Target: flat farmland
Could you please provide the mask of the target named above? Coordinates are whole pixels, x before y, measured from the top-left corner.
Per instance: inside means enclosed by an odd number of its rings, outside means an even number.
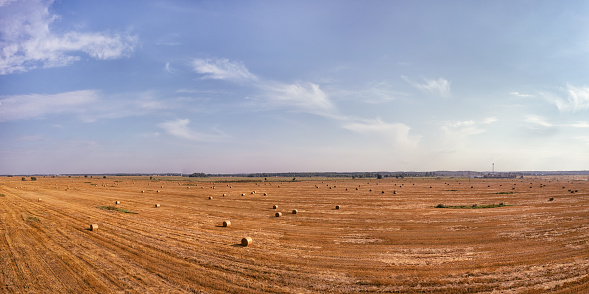
[[[589,293],[589,182],[586,177],[546,177],[507,179],[427,178],[345,179],[324,178],[269,179],[260,178],[94,177],[37,177],[36,181],[19,177],[0,177],[0,293],[353,293],[364,292],[425,293]],[[250,246],[240,245],[243,237],[252,237]],[[98,229],[90,231],[90,224],[98,224]],[[223,221],[230,221],[231,225],[224,228]]]

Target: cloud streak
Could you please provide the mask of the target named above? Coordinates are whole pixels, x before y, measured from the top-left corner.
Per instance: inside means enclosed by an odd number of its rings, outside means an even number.
[[[447,98],[451,97],[451,85],[449,81],[443,78],[433,79],[424,79],[424,83],[419,83],[412,80],[405,76],[401,76],[402,79],[409,83],[409,84],[423,92],[430,93],[430,94],[442,97]]]
[[[387,123],[378,118],[370,120],[361,120],[344,124],[343,128],[357,133],[364,134],[375,135],[390,141],[395,146],[405,148],[417,148],[420,137],[415,135],[411,135],[410,132],[411,128],[405,124],[399,123]]]
[[[486,132],[486,130],[479,127],[478,125],[481,124],[471,120],[465,121],[458,121],[453,123],[449,123],[441,127],[442,131],[446,134],[448,138],[461,140],[466,138]],[[489,124],[495,122],[494,118],[489,118],[484,120],[483,124]]]
[[[272,84],[260,86],[264,93],[264,97],[272,104],[281,106],[292,107],[297,110],[323,116],[333,116],[335,112],[335,107],[329,99],[326,93],[320,89],[319,85],[312,83],[297,84],[271,83]]]
[[[0,97],[0,122],[16,120],[37,119],[45,119],[52,115],[63,114],[73,114],[79,119],[85,122],[92,122],[102,119],[113,119],[126,117],[139,116],[166,109],[181,108],[179,101],[172,99],[162,100],[153,97],[157,94],[151,92],[133,93],[127,93],[123,95],[105,96],[98,91],[94,90],[81,90],[54,94],[39,94],[17,95]]]
[[[557,107],[560,111],[575,112],[581,111],[589,109],[589,87],[576,87],[569,84],[567,87],[567,93],[568,95],[564,98],[556,96],[549,96],[552,101]]]
[[[258,78],[248,70],[243,63],[226,59],[216,59],[193,59],[192,64],[193,68],[196,73],[202,74],[204,79],[228,80],[236,82],[254,81]]]
[[[281,107],[288,107],[295,111],[304,112],[322,116],[331,117],[336,116],[337,110],[330,100],[327,94],[322,90],[318,84],[307,82],[291,83],[287,83],[259,78],[250,72],[242,62],[221,58],[212,58],[210,59],[195,59],[191,62],[195,72],[202,75],[204,79],[224,80],[237,83],[249,82],[247,85],[258,91],[258,95],[264,99],[269,105]]]
[[[189,127],[190,121],[189,119],[178,119],[176,120],[163,122],[158,125],[163,130],[170,135],[196,142],[214,142],[221,141],[225,136],[219,133],[217,134],[208,134],[194,131]]]
[[[513,91],[509,93],[511,95],[524,98],[534,97],[534,95],[527,94],[516,92],[518,91]]]
[[[84,53],[95,59],[102,60],[115,59],[128,56],[133,52],[138,40],[137,36],[126,34],[70,31],[62,33],[55,33],[50,28],[51,24],[60,16],[49,14],[49,7],[53,1],[31,0],[4,2],[0,9],[0,34],[2,38],[0,45],[0,74],[3,75],[27,71],[39,67],[46,68],[66,66],[80,59],[79,53]]]
[[[41,118],[47,115],[65,113],[80,113],[84,107],[98,101],[98,93],[94,90],[82,90],[49,95],[36,94],[11,96],[0,100],[0,121],[18,120],[23,119]]]

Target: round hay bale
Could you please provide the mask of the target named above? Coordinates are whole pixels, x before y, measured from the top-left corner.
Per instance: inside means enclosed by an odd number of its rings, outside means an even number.
[[[222,194],[222,197],[225,197],[226,195],[227,194]]]
[[[214,198],[211,196],[210,195],[208,199],[211,200]]]
[[[245,196],[245,193],[242,193],[241,196]]]
[[[98,229],[98,225],[96,224],[91,224],[90,227],[90,231],[96,231]]]
[[[292,214],[297,214],[298,212],[298,210],[294,209],[293,211],[292,209]]]
[[[339,210],[340,208],[339,204],[338,206],[337,204],[335,207],[336,210]]]
[[[146,191],[142,190],[141,193],[144,193]]]
[[[155,208],[159,208],[160,206],[160,204],[155,204],[154,206]]]
[[[247,246],[251,245],[253,241],[251,237],[246,237],[241,240],[241,245],[243,246]]]
[[[279,207],[277,205],[273,205],[273,209],[277,209]]]
[[[39,197],[38,202],[41,202],[43,200],[40,198]]]
[[[264,193],[263,196],[267,196],[267,193]]]
[[[283,215],[282,214],[281,212],[277,212],[276,214],[275,212],[275,217],[279,217]]]
[[[120,203],[120,201],[115,201],[115,205],[121,204]]]
[[[158,190],[155,192],[159,193],[161,191]]]
[[[228,220],[224,221],[223,222],[223,227],[227,227],[231,226],[231,222]]]

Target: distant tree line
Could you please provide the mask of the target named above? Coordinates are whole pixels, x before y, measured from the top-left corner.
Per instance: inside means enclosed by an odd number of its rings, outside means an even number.
[[[190,177],[207,177],[210,176],[204,173],[193,173],[187,176]]]

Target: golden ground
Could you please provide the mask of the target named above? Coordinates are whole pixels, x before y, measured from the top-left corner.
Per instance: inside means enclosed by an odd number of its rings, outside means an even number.
[[[203,179],[172,177],[95,177],[37,177],[37,181],[21,181],[21,177],[1,177],[0,183],[0,293],[256,293],[261,292],[284,293],[347,292],[442,293],[589,293],[589,182],[587,178],[461,179],[446,178],[324,179],[307,179],[290,182],[285,179],[227,178]],[[507,206],[473,209],[435,208],[437,204],[479,206],[501,203]],[[250,246],[241,247],[241,239],[248,236],[254,241]],[[98,230],[90,231],[90,224],[98,224]],[[231,226],[223,227],[224,220],[231,220]]]

